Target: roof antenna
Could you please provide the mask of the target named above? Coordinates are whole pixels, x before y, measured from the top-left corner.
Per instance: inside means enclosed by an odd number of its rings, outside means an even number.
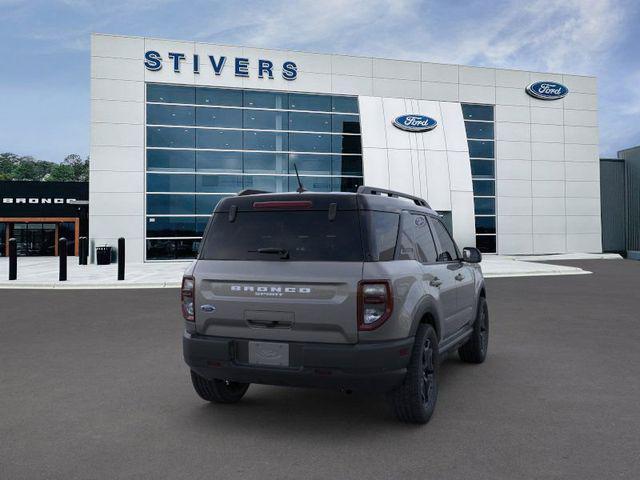
[[[299,193],[302,193],[306,191],[307,191],[304,187],[300,179],[297,167],[295,163],[294,162],[294,167],[297,179],[299,185],[297,189],[295,190]]]

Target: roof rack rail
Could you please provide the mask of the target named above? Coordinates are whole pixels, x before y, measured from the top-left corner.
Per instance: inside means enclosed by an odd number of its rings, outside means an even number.
[[[258,194],[265,194],[272,193],[272,192],[254,189],[245,189],[237,193],[237,196],[242,196]]]
[[[381,195],[384,194],[390,197],[397,198],[404,198],[413,201],[416,205],[424,207],[431,209],[429,205],[424,199],[397,191],[383,189],[375,187],[359,186],[357,190],[357,194]]]

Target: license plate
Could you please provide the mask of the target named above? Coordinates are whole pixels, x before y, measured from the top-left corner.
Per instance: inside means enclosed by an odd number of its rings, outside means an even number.
[[[289,344],[285,343],[263,342],[249,341],[248,348],[249,364],[289,367]]]

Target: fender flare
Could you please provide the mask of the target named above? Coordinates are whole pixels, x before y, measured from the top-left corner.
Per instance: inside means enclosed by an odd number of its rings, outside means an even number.
[[[414,337],[420,324],[422,323],[425,316],[430,316],[433,320],[427,323],[432,324],[440,341],[442,338],[443,326],[441,314],[436,302],[431,296],[425,296],[420,302],[417,307],[413,322],[411,326],[410,335]]]

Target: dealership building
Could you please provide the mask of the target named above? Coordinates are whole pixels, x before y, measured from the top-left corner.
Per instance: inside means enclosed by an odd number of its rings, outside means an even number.
[[[596,78],[584,76],[267,49],[134,37],[94,34],[91,47],[91,153],[89,230],[92,246],[115,245],[118,237],[126,237],[128,262],[194,258],[207,220],[219,200],[242,190],[291,191],[297,187],[294,164],[307,191],[354,191],[362,184],[418,195],[444,216],[460,246],[478,246],[483,252],[503,254],[536,254],[602,251],[601,230]]]

